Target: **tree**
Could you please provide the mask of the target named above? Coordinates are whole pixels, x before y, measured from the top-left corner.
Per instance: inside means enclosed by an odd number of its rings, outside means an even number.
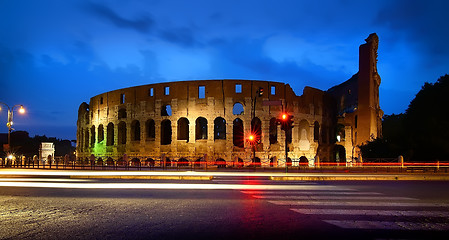
[[[364,157],[394,157],[402,154],[407,160],[416,161],[424,161],[449,160],[449,107],[449,74],[439,78],[434,84],[426,82],[409,105],[405,113],[397,115],[393,114],[384,116],[382,124],[383,130],[383,137],[372,141],[360,147]]]
[[[449,86],[449,74],[439,78],[437,82],[433,84],[426,82],[422,88],[411,102],[406,112],[406,117],[405,126],[410,134],[410,138],[412,154],[411,158],[414,160],[449,160]]]

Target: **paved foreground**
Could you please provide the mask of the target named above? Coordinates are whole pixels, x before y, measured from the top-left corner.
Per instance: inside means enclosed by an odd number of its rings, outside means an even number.
[[[449,233],[449,193],[446,189],[448,182],[428,181],[290,181],[273,181],[266,177],[223,176],[204,181],[135,179],[71,179],[66,176],[47,177],[0,178],[0,239],[275,239],[446,239]]]

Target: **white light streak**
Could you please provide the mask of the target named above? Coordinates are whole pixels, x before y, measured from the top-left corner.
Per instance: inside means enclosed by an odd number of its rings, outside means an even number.
[[[331,190],[337,188],[333,186],[312,186],[290,185],[256,185],[234,184],[200,184],[166,183],[62,183],[16,182],[0,182],[0,187],[21,187],[44,188],[67,188],[90,189],[212,189],[235,190],[300,190],[316,188],[319,189],[326,189]]]
[[[210,171],[212,172],[202,171],[198,172],[194,171],[102,171],[80,170],[53,170],[47,169],[43,170],[33,169],[0,169],[0,175],[20,175],[33,176],[37,175],[46,176],[92,176],[90,177],[99,176],[211,176],[218,177],[222,176],[239,177],[243,176],[252,177],[322,177],[324,174],[316,173],[284,173],[262,172],[220,172]],[[325,177],[339,177],[343,176],[356,177],[371,177],[375,176],[380,177],[390,177],[393,175],[385,174],[354,174],[348,173],[330,174],[326,173]]]
[[[10,181],[15,182],[90,182],[93,180],[85,179],[64,179],[46,178],[0,178],[0,182],[6,182]]]

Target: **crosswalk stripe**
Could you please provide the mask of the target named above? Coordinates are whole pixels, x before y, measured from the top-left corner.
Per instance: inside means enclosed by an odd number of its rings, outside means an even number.
[[[418,211],[404,210],[406,211],[400,210],[377,210],[355,209],[301,209],[293,208],[292,211],[303,214],[312,215],[354,215],[377,216],[392,216],[399,217],[403,216],[410,217],[442,217],[449,218],[449,211]]]
[[[401,197],[396,197],[374,196],[311,196],[273,196],[255,195],[251,195],[255,198],[264,199],[280,199],[301,200],[369,200],[374,201],[379,200],[388,201],[386,200],[399,201],[406,201],[419,200],[415,198]]]
[[[263,194],[264,195],[272,195],[277,194],[275,195],[286,194],[295,196],[298,195],[383,195],[382,193],[374,192],[364,192],[344,191],[250,191],[244,190],[246,191],[240,191],[245,194],[259,195]]]
[[[362,207],[360,206],[367,207],[371,206],[374,207],[449,207],[449,204],[441,203],[432,203],[410,202],[372,202],[350,201],[342,202],[308,201],[297,201],[275,200],[269,200],[268,202],[278,205],[302,205],[325,206],[349,206]]]
[[[426,223],[414,222],[401,222],[379,221],[371,221],[337,220],[323,220],[323,221],[341,228],[350,229],[358,229],[381,230],[424,230],[441,231],[445,231],[449,230],[449,224],[445,223],[432,223],[424,222]]]

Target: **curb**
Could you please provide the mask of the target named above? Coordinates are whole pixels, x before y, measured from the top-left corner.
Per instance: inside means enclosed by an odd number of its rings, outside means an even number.
[[[160,180],[212,180],[213,176],[122,176],[118,175],[114,176],[95,176],[87,175],[85,176],[70,176],[71,179],[139,179]]]
[[[279,181],[371,181],[375,180],[380,181],[405,181],[403,180],[410,181],[449,181],[449,176],[428,176],[430,175],[422,176],[417,176],[393,175],[391,176],[302,176],[280,177],[270,177],[270,180]]]

